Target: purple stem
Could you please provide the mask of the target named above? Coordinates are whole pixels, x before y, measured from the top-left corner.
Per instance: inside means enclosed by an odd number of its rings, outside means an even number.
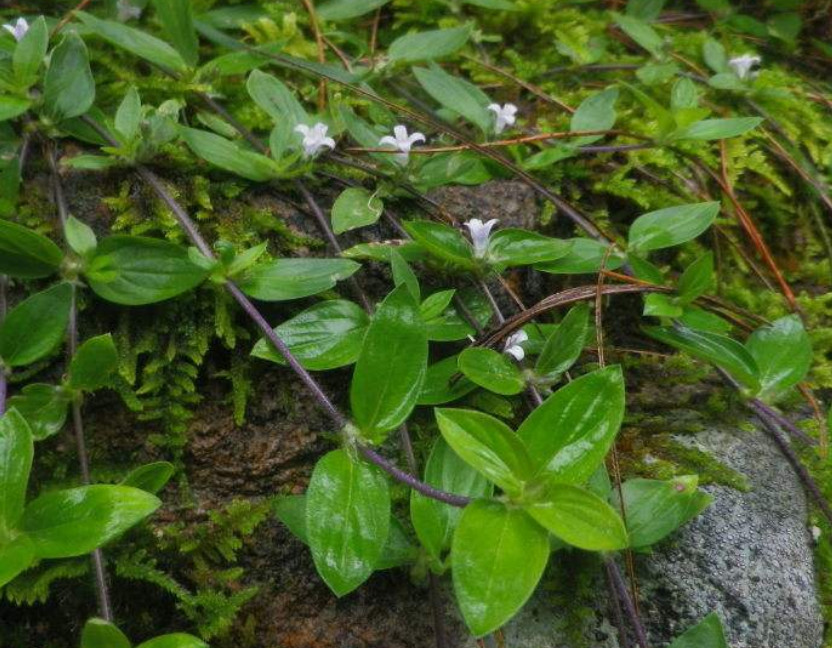
[[[113,621],[111,598],[109,591],[108,576],[102,550],[97,548],[91,552],[99,611],[100,617],[108,621]],[[71,405],[72,420],[82,484],[87,485],[92,484],[80,398],[74,398]],[[52,176],[53,194],[63,232],[69,217],[69,212],[59,175],[55,149],[50,147],[47,154]],[[77,352],[79,337],[78,332],[77,283],[71,282],[71,299],[67,332],[68,337],[67,350],[67,367]]]
[[[622,604],[632,626],[638,645],[642,648],[648,648],[646,633],[629,592],[621,572],[615,560],[611,557],[605,558],[605,564],[608,576],[617,595],[618,599]]]
[[[784,429],[795,438],[810,446],[818,446],[818,441],[799,428],[782,414],[758,399],[749,399],[747,404],[756,414],[770,417],[776,421],[780,427]]]

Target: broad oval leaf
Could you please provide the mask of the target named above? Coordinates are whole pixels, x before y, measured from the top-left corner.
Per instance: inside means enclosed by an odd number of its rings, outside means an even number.
[[[571,382],[552,394],[526,418],[518,430],[518,435],[525,443],[534,463],[535,474],[544,480],[575,484],[583,484],[603,461],[621,425],[625,404],[625,389],[620,366],[610,366],[587,374]]]
[[[4,586],[19,574],[27,569],[35,563],[36,559],[34,551],[34,546],[30,539],[25,535],[18,535],[7,544],[0,542],[0,587]]]
[[[136,648],[208,648],[208,645],[200,639],[189,634],[181,633],[175,633],[158,637],[139,644]]]
[[[660,327],[644,327],[645,333],[659,341],[688,353],[694,357],[714,364],[726,370],[737,380],[754,390],[759,388],[759,369],[754,358],[745,347],[730,337],[706,331],[679,326],[674,328]]]
[[[730,648],[726,640],[720,618],[715,612],[712,612],[696,625],[688,629],[668,646],[668,648]]]
[[[457,400],[476,389],[476,385],[464,376],[460,376],[458,366],[458,356],[451,356],[433,364],[428,367],[422,390],[417,401],[417,405],[439,405]]]
[[[103,38],[118,48],[124,49],[139,57],[175,72],[184,72],[188,66],[179,53],[172,47],[165,42],[141,30],[130,27],[116,21],[99,19],[92,15],[82,11],[76,11],[75,15],[90,29],[90,33]]]
[[[288,121],[291,128],[300,123],[304,123],[307,119],[307,115],[303,107],[289,88],[275,77],[255,69],[249,76],[246,86],[249,94],[257,105],[261,108],[276,122],[283,122]]]
[[[349,365],[356,361],[361,351],[363,341],[370,320],[366,313],[355,303],[344,300],[331,300],[316,304],[275,328],[275,332],[305,368],[313,370],[327,370]],[[254,356],[281,364],[286,364],[283,358],[264,337],[256,343],[251,353]]]
[[[16,528],[23,512],[27,488],[34,452],[32,433],[25,419],[16,409],[10,409],[0,419],[0,548],[9,539]],[[0,549],[1,555],[4,549]]]
[[[511,495],[522,492],[523,485],[530,475],[531,461],[521,439],[503,422],[487,414],[473,410],[437,408],[435,412],[437,422],[443,437],[448,444],[463,460]]]
[[[463,461],[459,457],[441,437],[434,444],[425,467],[424,476],[425,482],[443,491],[474,498],[487,497],[492,493],[493,487],[489,481]],[[443,552],[450,547],[451,540],[462,510],[422,495],[412,489],[410,501],[410,514],[412,523],[421,544],[434,559],[441,560]]]
[[[757,127],[764,119],[760,117],[742,117],[740,118],[707,119],[696,122],[685,128],[672,137],[676,140],[698,140],[703,141],[723,139],[739,136]]]
[[[109,385],[118,364],[118,354],[111,335],[105,334],[87,340],[79,347],[71,361],[68,380],[69,386],[75,389],[86,391],[93,391]]]
[[[93,291],[105,300],[124,305],[144,305],[169,299],[195,287],[205,279],[207,271],[192,261],[185,248],[167,241],[153,238],[117,235],[103,239],[90,258],[85,274]]]
[[[246,270],[237,282],[239,286],[247,295],[263,301],[285,301],[314,295],[334,287],[338,281],[349,278],[362,266],[354,261],[345,259],[286,258],[263,263]]]
[[[351,19],[368,13],[388,3],[390,0],[330,0],[316,9],[318,16],[325,20],[337,21]]]
[[[56,272],[59,268],[63,258],[60,248],[47,238],[27,228],[5,220],[0,220],[0,273],[19,278],[39,278],[48,276]]]
[[[674,206],[654,211],[640,216],[633,222],[629,232],[629,246],[634,251],[643,252],[675,246],[694,239],[710,227],[720,210],[720,205],[717,201]]]
[[[263,182],[280,177],[281,169],[280,165],[269,157],[247,149],[238,143],[211,132],[185,127],[180,127],[181,136],[194,154],[211,164],[231,173],[256,182]]]
[[[603,265],[605,269],[614,270],[622,266],[624,262],[624,256],[618,251],[608,251],[609,246],[595,240],[586,238],[577,238],[564,241],[571,245],[565,255],[553,261],[535,265],[535,269],[552,274],[590,274],[597,273]]]
[[[610,130],[615,124],[616,118],[615,104],[619,95],[619,90],[614,86],[592,95],[583,100],[572,116],[570,124],[570,131]],[[600,140],[604,135],[584,136],[570,141],[571,146],[582,146]]]
[[[20,526],[32,541],[38,558],[66,558],[86,554],[110,541],[154,512],[161,504],[160,500],[151,494],[139,489],[125,486],[92,485],[47,493],[32,501],[24,510]]]
[[[37,441],[42,440],[59,432],[64,427],[72,397],[64,388],[53,385],[40,383],[31,383],[26,385],[8,401],[9,408],[16,408],[26,420],[30,427],[33,438]]]
[[[499,268],[537,264],[550,262],[564,257],[569,253],[571,246],[569,242],[549,237],[533,232],[520,229],[509,228],[498,231],[490,237],[486,258],[493,265]]]
[[[606,501],[589,491],[572,485],[555,483],[548,485],[540,499],[524,507],[526,512],[540,524],[560,539],[569,544],[588,551],[614,551],[628,547],[627,531],[619,514]]]
[[[313,472],[306,496],[306,530],[314,562],[320,576],[337,596],[344,596],[362,584],[372,573],[380,557],[389,533],[390,499],[387,480],[376,468],[358,460],[354,460],[343,450],[336,450],[329,453],[319,460]]]
[[[501,627],[523,606],[533,593],[546,567],[550,551],[548,533],[520,509],[510,509],[500,502],[480,500],[468,505],[461,516],[452,541],[453,583],[458,605],[468,628],[477,637],[483,636]]]
[[[150,493],[155,494],[163,488],[174,474],[175,470],[173,464],[165,461],[160,461],[140,466],[134,469],[121,481],[121,485],[140,489]]]
[[[414,407],[421,391],[427,367],[428,345],[425,328],[417,306],[406,286],[402,284],[388,295],[375,313],[365,336],[361,353],[356,363],[350,389],[350,399],[353,415],[363,437],[374,442],[382,441],[387,433],[405,421]]]
[[[709,252],[698,258],[689,265],[681,276],[677,284],[677,288],[679,295],[678,299],[680,303],[687,304],[693,301],[711,288],[714,278],[714,260],[713,253]]]
[[[410,221],[404,223],[405,230],[426,250],[433,256],[450,263],[466,269],[472,269],[475,265],[472,249],[470,245],[460,232],[449,226],[428,221]]]
[[[697,476],[685,476],[666,481],[643,479],[631,479],[623,483],[621,488],[631,547],[638,549],[650,546],[661,540],[703,511],[711,502],[713,498],[697,489],[698,481]],[[622,510],[617,490],[613,495],[617,509]]]
[[[90,68],[86,46],[77,33],[69,32],[51,54],[49,66],[44,79],[44,107],[48,115],[55,121],[61,121],[84,114],[93,104],[95,97],[95,83]]]
[[[443,106],[468,120],[484,132],[491,130],[493,119],[486,107],[491,103],[489,97],[473,84],[446,72],[433,63],[430,68],[413,67],[413,72],[418,82],[426,92]]]
[[[379,219],[383,210],[383,204],[381,199],[371,194],[366,189],[355,187],[349,187],[342,192],[335,201],[331,210],[331,220],[334,233],[338,234],[358,228],[375,224]]]
[[[34,294],[12,309],[0,326],[0,357],[7,367],[13,367],[27,365],[44,357],[53,351],[64,338],[69,317],[73,289],[69,283],[60,283],[42,292]]]
[[[491,349],[478,347],[473,347],[464,350],[459,356],[459,369],[469,380],[482,387],[496,393],[504,395],[512,395],[520,393],[525,388],[525,381],[522,371],[510,360],[506,356]]]
[[[775,399],[785,391],[803,380],[808,372],[812,361],[812,349],[810,339],[798,315],[790,315],[779,319],[754,331],[747,341],[745,347],[754,359],[759,370],[760,391],[758,395],[762,400]]]
[[[199,57],[199,45],[193,15],[192,0],[154,0],[154,6],[166,36],[171,41],[186,63],[192,67],[198,63]]]
[[[131,648],[131,643],[125,635],[113,624],[103,619],[97,618],[93,618],[88,620],[84,626],[81,637],[81,648]]]
[[[560,324],[546,340],[535,365],[535,374],[540,378],[551,380],[555,379],[572,366],[580,355],[585,345],[589,322],[588,318],[589,306],[584,302],[571,309],[563,319]]]
[[[470,35],[469,27],[452,28],[410,33],[396,39],[389,47],[388,54],[392,62],[411,62],[441,58],[453,53],[466,43]]]
[[[27,88],[37,81],[37,74],[41,65],[45,62],[49,37],[49,31],[44,17],[40,16],[31,22],[27,31],[15,47],[12,60],[12,66],[17,83]]]

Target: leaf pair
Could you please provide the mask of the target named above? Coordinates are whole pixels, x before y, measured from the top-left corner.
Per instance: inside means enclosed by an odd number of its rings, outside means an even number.
[[[132,648],[132,644],[126,636],[113,624],[103,619],[94,618],[87,621],[82,631],[80,648]],[[157,637],[141,643],[135,648],[208,648],[207,644],[192,635],[181,633],[174,633]]]
[[[725,335],[680,326],[672,328],[646,327],[645,332],[655,339],[684,351],[699,359],[712,363],[726,370],[749,390],[751,395],[767,401],[775,401],[791,388],[804,379],[811,365],[812,356],[811,343],[798,315],[790,315],[755,330],[744,345]]]
[[[25,497],[33,456],[33,440],[31,431],[25,419],[12,408],[0,420],[0,587],[40,559],[73,557],[85,554],[113,539],[155,511],[162,504],[155,496],[142,490],[128,486],[93,485],[49,492],[26,504]]]

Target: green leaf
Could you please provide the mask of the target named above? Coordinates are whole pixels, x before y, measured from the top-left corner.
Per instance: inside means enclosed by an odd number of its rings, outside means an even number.
[[[265,182],[279,177],[281,173],[281,166],[269,157],[246,149],[236,142],[210,132],[186,127],[180,127],[180,131],[184,140],[194,154],[213,165],[238,176],[257,182]]]
[[[89,260],[86,270],[86,277],[93,291],[105,300],[124,305],[143,305],[170,299],[199,285],[207,277],[207,271],[192,262],[185,248],[167,241],[153,238],[116,235],[103,239]]]
[[[708,66],[715,74],[730,72],[730,68],[728,65],[728,58],[724,48],[721,43],[711,38],[707,38],[702,47],[703,59]]]
[[[583,484],[603,461],[621,425],[625,404],[625,389],[620,366],[612,366],[591,372],[574,380],[551,395],[525,419],[516,433],[524,441],[533,460],[535,474],[541,479],[572,484]]]
[[[458,399],[476,389],[476,385],[465,377],[459,375],[458,362],[458,356],[451,356],[429,366],[426,375],[422,390],[417,401],[417,405],[435,405],[444,404]]]
[[[113,624],[105,620],[97,618],[94,618],[87,621],[83,629],[81,637],[81,648],[131,648],[131,644],[127,637]]]
[[[703,141],[724,139],[739,136],[757,127],[764,119],[759,117],[744,117],[740,118],[707,119],[696,122],[684,129],[673,135],[672,140],[696,140]]]
[[[389,47],[388,56],[392,62],[411,62],[443,58],[453,53],[459,49],[467,42],[470,35],[470,29],[466,26],[454,28],[411,33],[407,34],[396,39]]]
[[[17,409],[29,424],[34,439],[39,441],[57,433],[63,428],[67,415],[71,397],[64,389],[50,384],[32,383],[23,386],[21,391],[8,400],[8,407]]]
[[[701,256],[688,266],[678,281],[677,288],[679,295],[678,299],[681,303],[686,304],[691,302],[712,288],[714,279],[714,262],[712,252],[708,252]]]
[[[306,112],[290,89],[275,77],[255,69],[249,76],[246,87],[249,94],[257,105],[261,108],[276,122],[288,122],[291,131],[298,123],[305,123],[308,119]]]
[[[24,509],[27,487],[34,454],[33,440],[30,428],[23,416],[16,409],[10,409],[0,419],[0,547],[7,542],[17,527]]]
[[[58,270],[62,261],[63,255],[60,249],[51,240],[24,227],[4,220],[0,220],[0,273],[19,278],[39,278],[49,276]]]
[[[518,9],[516,5],[506,0],[462,0],[462,4],[467,4],[489,9],[508,11],[517,11]]]
[[[630,227],[629,236],[629,245],[632,250],[642,253],[653,250],[676,246],[695,238],[710,227],[720,210],[720,205],[717,201],[674,206],[647,213],[637,218]]]
[[[208,648],[208,644],[197,638],[191,635],[182,633],[175,633],[158,637],[139,644],[136,648]]]
[[[579,357],[585,345],[587,332],[589,324],[588,320],[589,308],[588,304],[581,303],[570,310],[556,329],[546,340],[535,365],[535,373],[537,377],[553,380],[569,369]]]
[[[405,230],[424,248],[432,255],[457,266],[467,269],[472,269],[475,265],[471,246],[460,232],[449,226],[424,220],[425,221],[409,221],[404,223]]]
[[[626,14],[634,18],[645,21],[652,21],[658,18],[665,4],[665,0],[628,0],[626,8]]]
[[[13,54],[12,65],[17,83],[24,87],[29,87],[36,81],[38,71],[45,60],[48,46],[49,34],[45,18],[40,16],[30,24],[28,31],[16,46]]]
[[[615,104],[619,95],[619,90],[614,86],[592,95],[583,100],[572,116],[570,124],[570,131],[608,130],[613,128],[617,117],[615,109]],[[571,146],[582,146],[602,139],[603,135],[580,137],[571,141]]]
[[[753,358],[759,370],[760,390],[757,396],[763,399],[773,399],[805,378],[812,363],[812,349],[809,337],[798,315],[790,315],[779,319],[754,331],[747,341],[745,347]]]
[[[491,103],[489,97],[473,84],[449,74],[433,63],[430,68],[413,67],[413,72],[418,82],[428,94],[446,108],[463,117],[478,127],[481,131],[486,132],[492,130],[493,120],[486,107]]]
[[[426,321],[439,317],[448,309],[456,291],[453,289],[436,292],[430,295],[423,300],[420,306],[420,313],[422,318]]]
[[[676,299],[664,294],[647,294],[644,299],[644,306],[643,315],[648,316],[667,318],[677,318],[683,315],[683,306],[678,303]]]
[[[7,367],[21,366],[33,363],[51,353],[63,340],[68,322],[72,295],[72,289],[69,283],[60,283],[44,291],[31,296],[12,309],[0,326],[0,357]]]
[[[695,108],[698,104],[698,91],[694,82],[690,79],[686,77],[682,77],[675,82],[672,88],[671,95],[671,107],[674,111]]]
[[[90,69],[86,45],[76,33],[69,32],[51,54],[49,67],[44,78],[44,106],[47,113],[54,120],[61,121],[84,114],[93,104],[95,97],[95,83]]]
[[[274,503],[274,511],[279,520],[287,527],[292,534],[305,544],[309,545],[308,535],[306,527],[306,504],[307,494],[301,495],[291,495],[279,496]]]
[[[338,281],[349,278],[362,266],[356,262],[346,259],[285,258],[257,265],[246,271],[237,282],[240,288],[249,296],[265,301],[285,301],[314,295],[334,287]]]
[[[730,648],[725,638],[721,622],[719,616],[714,612],[705,617],[701,622],[689,629],[670,644],[669,648]]]
[[[148,34],[141,30],[126,26],[119,22],[99,19],[92,15],[82,11],[76,11],[75,15],[90,29],[91,33],[104,39],[116,47],[127,51],[150,62],[175,72],[183,72],[187,70],[188,65],[179,53],[172,47],[165,42]]]
[[[533,593],[546,567],[550,551],[548,534],[521,510],[507,508],[504,504],[493,501],[476,501],[465,508],[454,534],[452,545],[453,582],[458,605],[468,628],[477,637],[483,636],[501,627],[523,606]]]
[[[118,365],[118,356],[115,345],[110,334],[105,334],[90,339],[83,343],[78,349],[70,364],[68,383],[71,388],[86,391],[93,391],[110,385],[111,378]]]
[[[415,274],[401,254],[396,249],[391,249],[390,253],[391,269],[395,286],[405,285],[413,298],[418,304],[421,300],[421,292],[418,279]],[[420,307],[420,317],[421,315],[421,305]]]
[[[364,189],[351,187],[344,190],[335,201],[332,207],[331,214],[332,227],[335,234],[340,234],[347,231],[375,224],[382,215],[384,205],[381,200]]]
[[[165,34],[172,43],[187,65],[194,67],[197,63],[199,58],[197,33],[194,26],[192,4],[191,0],[154,0],[155,8]]]
[[[373,317],[364,340],[362,351],[356,363],[350,389],[350,401],[354,417],[363,437],[374,442],[381,442],[387,433],[405,421],[414,407],[421,391],[427,367],[428,345],[425,328],[416,303],[405,286],[400,286],[391,292],[381,304]]]
[[[21,528],[34,543],[36,557],[41,558],[66,558],[86,554],[110,541],[154,512],[162,504],[158,498],[142,490],[126,486],[92,485],[47,493],[34,500],[25,508],[21,522]]]
[[[622,491],[628,531],[630,536],[630,546],[637,549],[647,547],[658,542],[703,511],[711,502],[713,497],[697,490],[698,480],[697,476],[685,476],[666,481],[643,479],[631,479],[622,484]],[[617,492],[614,493],[616,508],[622,510]]]
[[[531,460],[521,439],[507,426],[501,421],[487,414],[473,410],[438,408],[434,412],[442,435],[450,447],[466,462],[505,491],[514,495],[522,491],[523,483],[529,478],[531,471]]]
[[[614,250],[608,254],[608,246],[592,239],[584,238],[577,238],[564,241],[571,245],[564,256],[554,261],[535,265],[535,269],[552,274],[593,274],[598,272],[602,265],[609,270],[615,270],[623,265],[624,259],[620,252]]]
[[[160,461],[141,466],[134,469],[121,481],[121,485],[137,488],[150,493],[155,494],[163,488],[174,474],[175,470],[173,464],[164,461]]]
[[[493,392],[504,395],[513,395],[522,392],[525,386],[525,381],[522,371],[504,355],[488,348],[472,347],[464,350],[459,356],[459,368],[466,377],[476,384]]]
[[[27,111],[31,107],[33,102],[29,99],[11,96],[4,96],[0,95],[0,123],[19,116]]]
[[[387,480],[377,469],[365,463],[350,458],[343,449],[326,454],[315,466],[307,492],[306,527],[314,562],[320,576],[339,598],[354,590],[370,576],[379,560],[389,532],[390,512],[390,499]]]
[[[319,17],[325,20],[337,21],[351,19],[368,13],[388,3],[390,0],[331,0],[317,8],[317,13]]]
[[[538,233],[520,229],[509,228],[498,231],[490,237],[486,257],[488,261],[499,269],[514,266],[529,265],[549,262],[565,257],[571,249],[571,243],[562,240],[545,236]]]
[[[613,21],[635,42],[655,57],[660,57],[664,46],[664,41],[650,25],[632,16],[627,15],[613,14]]]
[[[65,237],[70,248],[77,254],[83,257],[94,251],[97,245],[97,239],[93,231],[89,226],[72,216],[68,217],[64,230]]]
[[[141,112],[142,106],[140,96],[135,87],[131,86],[128,90],[123,99],[116,112],[114,123],[115,128],[125,141],[130,142],[135,138],[139,130],[141,119]]]
[[[674,328],[644,327],[645,333],[657,340],[686,352],[698,359],[715,364],[726,370],[736,379],[747,386],[756,389],[759,385],[759,369],[754,358],[745,347],[731,338],[723,335],[681,327]]]
[[[488,497],[493,489],[489,481],[461,460],[441,437],[434,444],[425,467],[424,482],[443,491],[473,498]],[[410,514],[412,523],[421,544],[434,559],[441,560],[443,552],[450,548],[452,536],[462,512],[460,508],[451,506],[420,494],[412,489],[410,501]]]
[[[627,531],[619,514],[608,504],[598,496],[585,489],[565,484],[549,484],[539,500],[525,506],[526,512],[541,525],[560,539],[569,544],[588,551],[614,551],[628,547]]]
[[[331,300],[316,304],[275,328],[275,332],[304,367],[311,370],[327,370],[349,365],[356,361],[361,351],[363,340],[369,324],[369,317],[359,306],[352,302],[344,300]],[[282,357],[264,337],[254,346],[251,355],[280,364],[286,364]]]
[[[35,563],[36,559],[34,551],[34,546],[30,539],[25,535],[18,535],[16,538],[7,544],[0,543],[0,587],[4,586]]]

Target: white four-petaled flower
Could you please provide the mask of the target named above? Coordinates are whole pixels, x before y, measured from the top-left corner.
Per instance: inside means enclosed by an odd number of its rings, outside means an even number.
[[[388,135],[381,138],[379,142],[380,145],[388,145],[392,146],[400,152],[395,156],[401,161],[406,163],[408,159],[410,151],[414,143],[418,141],[425,142],[426,138],[421,132],[414,132],[408,136],[407,128],[403,125],[396,125],[393,130],[394,134],[393,136]]]
[[[7,31],[12,34],[16,41],[20,41],[26,34],[29,28],[29,24],[25,18],[20,17],[14,24],[4,24],[3,28]]]
[[[118,0],[116,7],[117,9],[117,17],[120,22],[126,22],[132,19],[137,19],[141,17],[142,12],[142,8],[131,3],[130,0]]]
[[[758,56],[746,54],[729,60],[729,65],[740,79],[753,78],[757,73],[752,72],[752,68],[761,62],[761,58]]]
[[[479,219],[474,218],[463,224],[468,228],[472,240],[475,256],[481,259],[485,254],[488,247],[490,233],[494,226],[498,223],[498,219],[494,219],[484,222]]]
[[[521,344],[529,339],[526,331],[520,330],[509,336],[506,340],[504,348],[504,353],[508,354],[515,358],[518,361],[524,360],[525,352]]]
[[[487,106],[487,109],[493,112],[495,116],[495,132],[498,134],[502,132],[506,127],[514,125],[518,108],[513,103],[507,103],[501,106],[495,102]]]
[[[330,149],[335,149],[335,142],[333,138],[327,136],[328,126],[321,122],[319,122],[310,127],[304,124],[298,124],[294,130],[303,135],[302,143],[304,150],[304,157],[309,158],[314,157],[322,148],[327,147]]]

